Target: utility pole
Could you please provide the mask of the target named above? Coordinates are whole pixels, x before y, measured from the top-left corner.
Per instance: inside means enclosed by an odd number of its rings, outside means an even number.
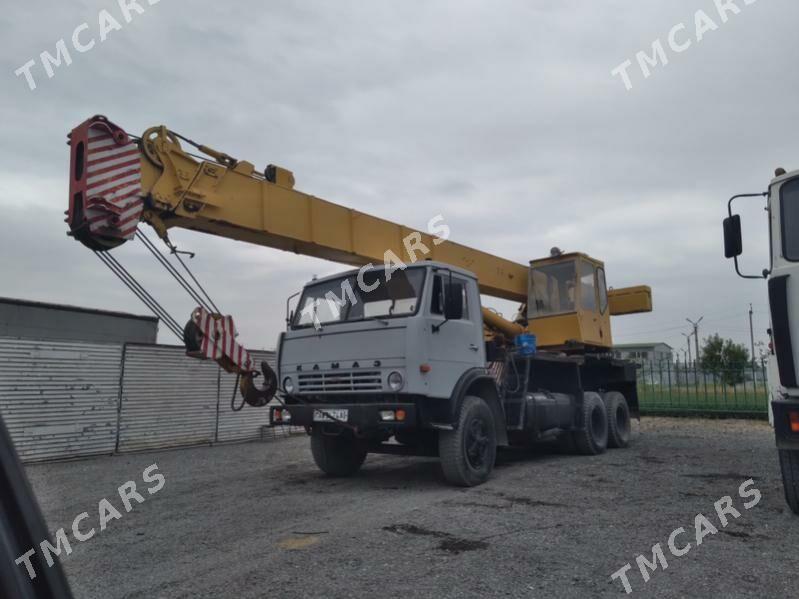
[[[699,325],[703,319],[703,315],[695,322],[687,318],[686,319],[693,327],[694,331],[693,333],[695,342],[696,356],[696,360],[698,364],[700,356],[698,341],[698,329]]]
[[[683,336],[686,337],[687,347],[688,353],[687,351],[688,359],[688,363],[689,365],[692,360],[691,351],[691,346],[690,342],[691,336],[690,332],[689,334],[682,333]]]
[[[752,364],[754,365],[755,361],[755,349],[753,331],[753,310],[752,305],[750,302],[749,315],[750,341],[751,347]]]

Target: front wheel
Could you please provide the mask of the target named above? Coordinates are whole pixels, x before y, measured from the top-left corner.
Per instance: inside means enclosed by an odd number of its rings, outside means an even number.
[[[497,439],[493,413],[488,405],[482,398],[474,396],[466,396],[463,401],[455,430],[439,432],[439,454],[445,478],[450,484],[467,487],[481,484],[488,479],[493,469],[496,456]]]
[[[314,460],[319,469],[329,476],[336,477],[344,477],[352,475],[360,469],[367,456],[367,449],[363,443],[345,434],[334,436],[314,433],[311,437],[311,451]]]
[[[779,455],[786,501],[793,513],[799,515],[799,450],[789,450],[779,449]]]

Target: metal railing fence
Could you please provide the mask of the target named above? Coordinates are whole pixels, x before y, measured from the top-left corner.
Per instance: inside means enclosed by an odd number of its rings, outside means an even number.
[[[639,364],[637,372],[639,402],[642,414],[706,414],[766,418],[768,414],[768,389],[765,364],[760,361],[748,363],[740,367],[730,368],[709,369],[696,362],[644,362]]]

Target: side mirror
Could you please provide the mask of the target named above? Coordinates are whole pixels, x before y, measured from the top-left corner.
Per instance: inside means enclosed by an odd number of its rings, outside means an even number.
[[[286,301],[286,322],[289,326],[294,319],[294,310],[290,309],[291,300],[299,295],[302,292],[297,292],[288,297]]]
[[[463,318],[463,301],[464,285],[461,283],[454,282],[446,284],[444,314],[446,320],[458,320]]]
[[[742,255],[742,242],[741,223],[740,216],[736,214],[725,218],[723,222],[724,242],[724,250],[726,258],[733,258]]]

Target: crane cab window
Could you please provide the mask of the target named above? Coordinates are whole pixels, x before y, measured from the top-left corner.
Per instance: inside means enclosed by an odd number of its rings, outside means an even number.
[[[582,309],[588,311],[597,311],[597,306],[595,276],[595,266],[586,261],[580,261],[580,301]]]
[[[530,273],[528,313],[528,318],[534,318],[574,312],[576,311],[576,263],[573,259],[562,262],[531,267]]]
[[[608,305],[608,299],[606,283],[605,273],[603,268],[597,268],[597,286],[599,294],[599,305],[600,313],[603,314],[606,312]]]

